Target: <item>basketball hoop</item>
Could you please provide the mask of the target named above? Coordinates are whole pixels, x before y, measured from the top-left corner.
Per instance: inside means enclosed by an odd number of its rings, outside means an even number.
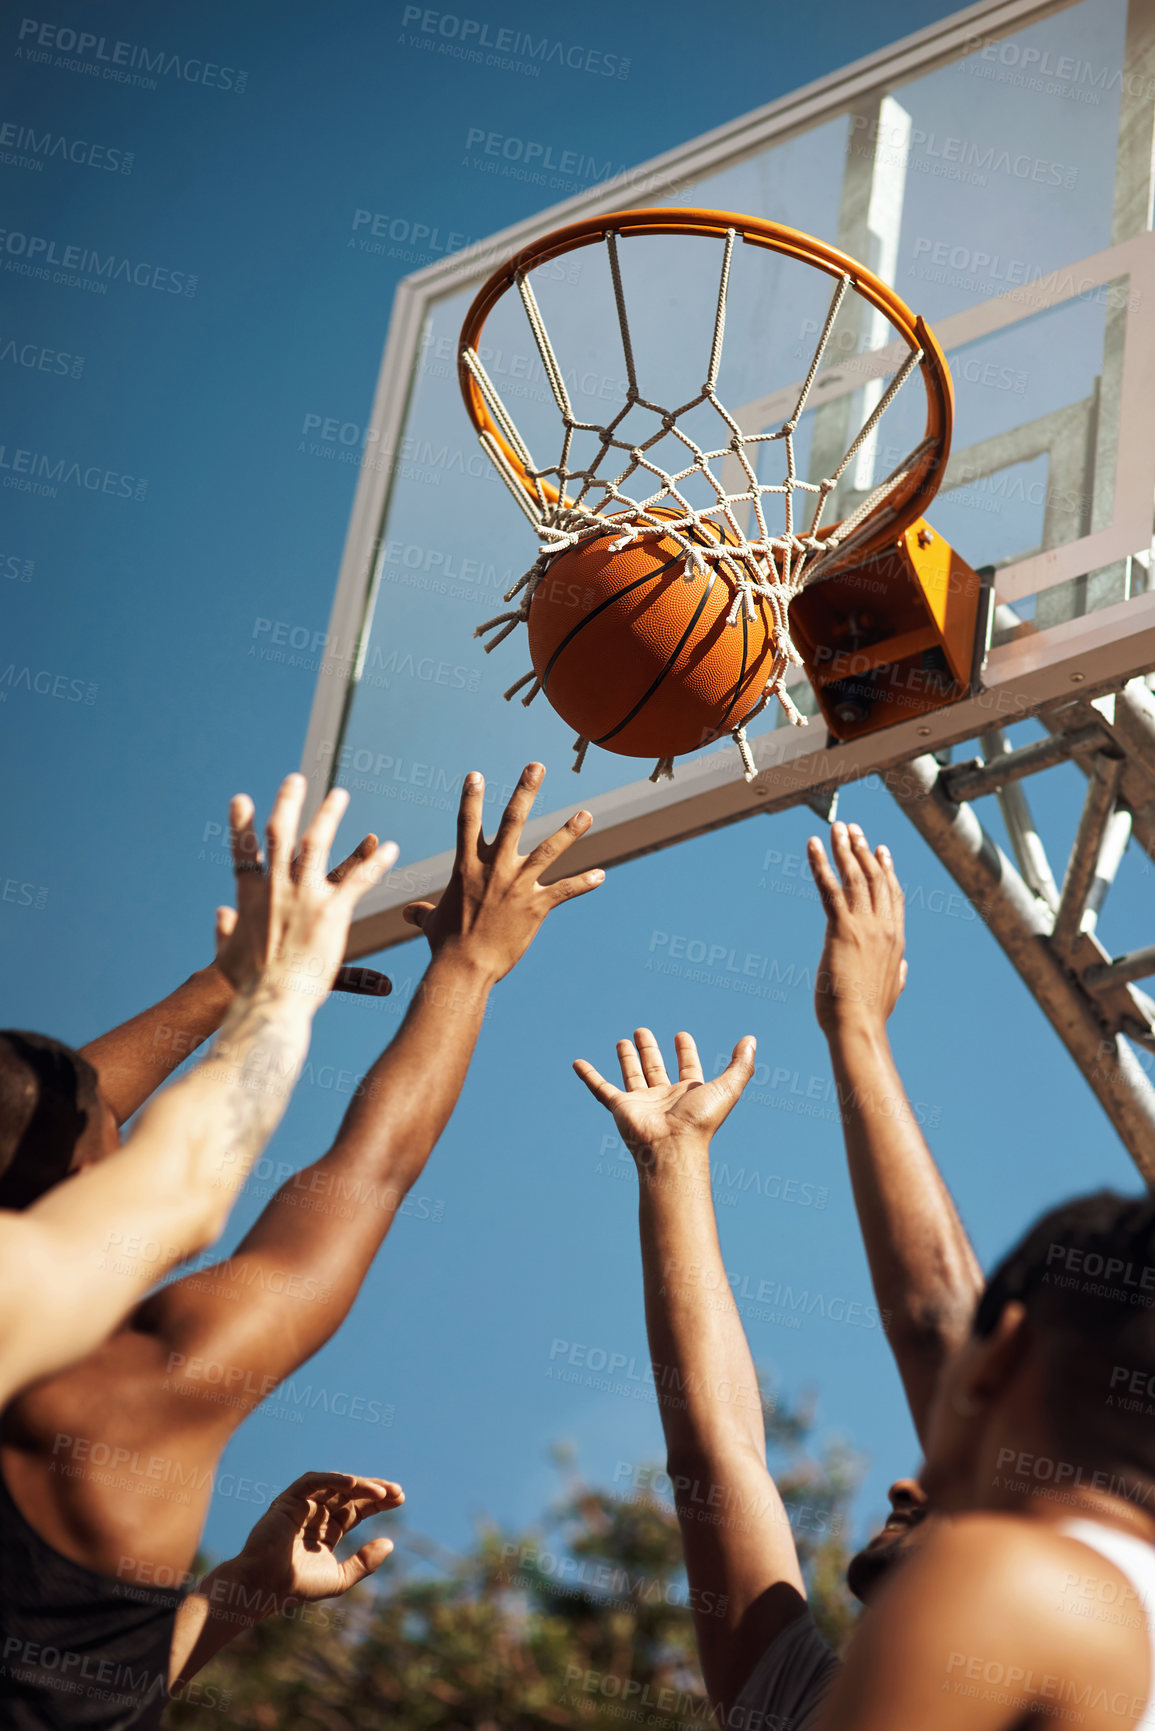
[[[776,696],[792,723],[803,722],[784,686],[787,669],[802,662],[789,631],[789,604],[803,588],[893,546],[937,492],[949,453],[954,398],[947,363],[933,334],[892,289],[854,259],[802,232],[758,218],[690,207],[612,212],[561,228],[524,248],[489,277],[467,313],[460,335],[458,369],[462,394],[483,448],[539,537],[538,558],[503,597],[515,606],[476,628],[488,653],[528,618],[534,592],[558,556],[611,531],[613,554],[656,534],[682,550],[686,581],[711,584],[724,575],[732,596],[726,624],[754,621],[757,603],[765,603],[774,622],[775,652],[757,701],[728,727],[741,753],[747,780],[755,771],[744,728]],[[817,344],[787,418],[773,431],[743,429],[717,396],[731,268],[737,241],[772,251],[825,273],[835,282]],[[638,382],[619,257],[624,241],[655,234],[711,239],[721,244],[720,274],[708,368],[701,392],[674,408],[644,396]],[[529,276],[549,260],[590,245],[606,246],[628,382],[623,404],[605,425],[577,418]],[[877,397],[867,392],[868,415],[832,474],[813,482],[799,478],[794,438],[827,351],[840,308],[855,293],[888,322],[906,351]],[[536,462],[478,354],[486,320],[501,297],[516,290],[524,309],[562,424],[560,455],[551,463]],[[924,434],[895,468],[843,517],[824,523],[831,498],[899,392],[917,370],[927,398]],[[678,423],[703,405],[716,411],[720,424],[716,448],[705,449]],[[778,442],[783,446],[785,474],[777,483],[758,480],[757,447]],[[657,416],[656,430],[638,444],[618,432],[634,407]],[[507,700],[530,684],[526,705],[543,689],[538,673],[531,670],[505,692]],[[594,435],[597,447],[592,459],[580,465],[574,453],[574,434]],[[662,467],[653,448],[669,437],[677,447],[678,467]],[[710,502],[696,508],[685,495],[690,478],[704,484]],[[723,484],[722,466],[737,463],[737,491]],[[653,775],[672,774],[672,759],[662,758]],[[579,769],[588,740],[576,740]]]

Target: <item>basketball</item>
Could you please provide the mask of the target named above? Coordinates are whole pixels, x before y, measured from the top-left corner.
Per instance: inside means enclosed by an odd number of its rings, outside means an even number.
[[[726,623],[739,586],[722,564],[709,566],[714,578],[693,570],[687,579],[685,550],[673,536],[654,529],[618,552],[611,551],[619,531],[597,533],[556,557],[534,590],[527,621],[533,669],[551,706],[582,738],[620,755],[666,758],[692,751],[737,727],[756,705],[769,674],[775,651],[774,621],[765,599],[755,596],[756,617],[750,620],[743,606],[733,626]],[[679,532],[700,545],[735,544],[734,531],[707,521]],[[675,517],[672,509],[653,510],[652,516]]]

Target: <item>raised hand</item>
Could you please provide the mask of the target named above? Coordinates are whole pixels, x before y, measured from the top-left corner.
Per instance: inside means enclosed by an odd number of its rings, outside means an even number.
[[[349,797],[344,789],[331,789],[296,848],[297,836],[306,789],[305,777],[294,773],[281,784],[266,830],[267,864],[255,831],[253,801],[245,795],[236,795],[230,805],[230,826],[237,891],[237,909],[221,908],[217,915],[217,966],[237,990],[250,990],[260,978],[320,998],[328,992],[341,962],[356,902],[395,863],[396,844],[378,845],[376,836],[367,836],[349,858],[329,874],[327,857]]]
[[[278,1597],[280,1610],[285,1610],[285,1601],[312,1601],[340,1595],[375,1571],[394,1548],[390,1538],[374,1537],[343,1562],[335,1554],[337,1543],[362,1520],[401,1505],[405,1498],[399,1483],[339,1473],[314,1472],[303,1475],[281,1493],[253,1529],[231,1570]]]
[[[678,1081],[669,1079],[656,1038],[650,1030],[642,1028],[635,1031],[634,1043],[623,1038],[616,1046],[624,1087],[619,1090],[585,1060],[575,1060],[573,1069],[602,1105],[611,1111],[622,1138],[637,1162],[648,1163],[659,1151],[687,1144],[707,1144],[737,1102],[753,1073],[756,1045],[754,1036],[745,1036],[736,1046],[729,1066],[711,1082],[705,1081],[694,1039],[685,1031],[674,1036],[678,1063]]]
[[[503,977],[519,962],[550,910],[599,886],[605,873],[596,869],[543,886],[539,880],[545,870],[591,827],[592,816],[581,810],[525,857],[518,853],[520,837],[546,770],[540,763],[531,763],[524,769],[492,843],[485,840],[482,829],[484,778],[475,771],[465,777],[458,815],[457,848],[452,877],[438,904],[415,902],[403,909],[406,921],[423,929],[434,954],[451,947],[478,964],[494,981]]]
[[[860,826],[834,823],[831,833],[831,850],[838,869],[837,878],[817,837],[810,838],[807,854],[827,918],[826,938],[816,978],[815,1003],[818,1022],[829,1038],[855,1025],[881,1030],[893,1010],[908,977],[904,957],[904,899],[889,850],[882,844],[873,853]]]

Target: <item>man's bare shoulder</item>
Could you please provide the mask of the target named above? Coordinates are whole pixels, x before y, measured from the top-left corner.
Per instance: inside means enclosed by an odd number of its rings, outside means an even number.
[[[1078,1701],[1088,1727],[1098,1724],[1097,1705],[1103,1708],[1105,1724],[1118,1718],[1107,1696],[1125,1694],[1143,1705],[1150,1682],[1150,1649],[1145,1611],[1126,1576],[1106,1558],[1050,1520],[1020,1514],[979,1511],[929,1522],[925,1542],[878,1598],[878,1614],[906,1622],[912,1643],[944,1654],[941,1688],[1002,1692],[1045,1712],[1051,1702],[1059,1713]],[[864,1637],[875,1613],[864,1619]]]

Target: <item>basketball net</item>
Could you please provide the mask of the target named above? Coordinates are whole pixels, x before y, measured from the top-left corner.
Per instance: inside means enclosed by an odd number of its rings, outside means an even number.
[[[933,440],[927,437],[839,523],[823,526],[824,513],[840,481],[923,356],[923,350],[913,345],[831,475],[816,482],[802,480],[796,468],[795,435],[852,278],[838,276],[812,360],[789,417],[774,431],[745,432],[717,396],[731,263],[738,230],[726,231],[708,372],[700,393],[673,409],[644,398],[638,385],[615,230],[604,233],[628,380],[625,403],[606,425],[577,418],[527,273],[514,277],[563,426],[561,452],[555,464],[537,465],[474,347],[460,354],[497,428],[523,467],[521,476],[492,432],[481,431],[480,443],[540,538],[537,559],[502,598],[517,605],[476,627],[488,654],[527,619],[534,592],[555,557],[595,534],[614,533],[610,550],[617,553],[647,534],[671,538],[685,552],[685,580],[713,585],[721,568],[735,591],[726,624],[736,626],[743,612],[754,622],[756,597],[767,602],[775,626],[775,650],[768,677],[754,707],[732,731],[748,782],[757,774],[745,727],[776,696],[791,724],[806,723],[784,687],[787,670],[802,663],[789,631],[789,605],[796,594],[833,562],[845,564],[857,538],[878,530],[876,514],[925,459]],[[718,448],[702,449],[678,422],[703,404],[716,411],[720,423]],[[778,443],[783,447],[785,478],[773,483],[759,480],[756,469],[757,446]],[[652,411],[660,423],[640,445],[617,434],[634,407]],[[576,433],[592,433],[598,442],[592,461],[580,468],[572,450]],[[680,466],[668,471],[656,460],[654,448],[667,436],[676,442]],[[700,477],[712,497],[706,507],[694,508],[682,490],[691,477]],[[739,492],[727,491],[719,475],[726,459],[736,459],[743,480]],[[542,688],[532,669],[503,694],[509,701],[528,684],[527,706]],[[662,758],[649,779],[673,775],[673,758]],[[689,538],[711,519],[722,535]],[[580,770],[589,741],[578,737],[574,770]],[[740,523],[740,516],[753,519],[754,533]],[[878,386],[864,392],[870,403]]]

